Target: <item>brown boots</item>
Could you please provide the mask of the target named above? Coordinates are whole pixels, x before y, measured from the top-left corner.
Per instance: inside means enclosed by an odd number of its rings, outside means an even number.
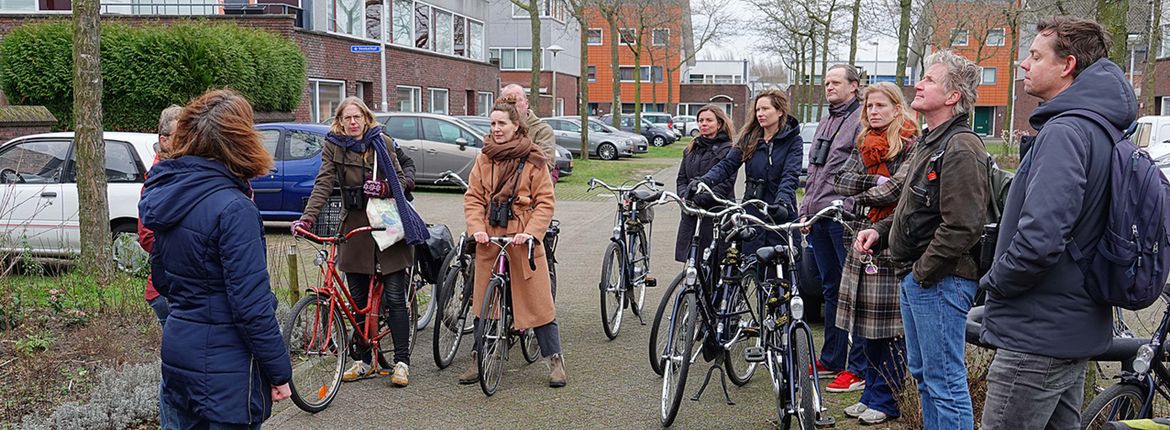
[[[567,382],[567,378],[564,366],[563,356],[559,353],[554,355],[549,358],[550,375],[549,380],[549,386],[556,388],[565,386]]]
[[[472,350],[471,357],[471,364],[467,370],[459,376],[458,383],[462,385],[465,385],[477,383],[479,379],[478,366],[478,356],[476,352]]]

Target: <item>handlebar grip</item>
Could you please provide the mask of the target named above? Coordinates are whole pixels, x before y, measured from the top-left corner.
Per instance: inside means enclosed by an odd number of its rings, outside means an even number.
[[[658,181],[654,181],[653,184],[657,187],[663,187],[666,185],[663,183]]]
[[[853,213],[843,210],[838,212],[842,220],[851,222],[859,219],[860,217]]]
[[[534,246],[535,238],[529,238],[528,243],[528,256],[527,254],[529,265],[531,270],[535,271],[536,269],[535,261],[534,256]]]

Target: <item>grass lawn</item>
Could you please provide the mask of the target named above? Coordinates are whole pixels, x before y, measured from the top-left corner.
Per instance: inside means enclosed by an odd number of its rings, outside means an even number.
[[[640,154],[635,157],[639,158],[664,158],[681,159],[685,147],[691,142],[692,138],[687,136],[673,144],[662,147],[649,146],[647,154]]]
[[[557,199],[586,200],[599,199],[597,191],[587,193],[588,181],[592,178],[597,178],[613,186],[617,186],[626,181],[634,181],[641,180],[643,176],[653,174],[676,163],[678,160],[663,158],[628,158],[611,161],[597,160],[574,160],[573,175],[563,178],[556,185]],[[668,178],[655,178],[664,183]]]

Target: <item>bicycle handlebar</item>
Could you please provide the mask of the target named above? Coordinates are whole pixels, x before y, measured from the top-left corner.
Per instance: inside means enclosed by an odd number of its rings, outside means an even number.
[[[513,243],[514,239],[514,236],[490,236],[487,242],[497,245],[503,251],[505,247]],[[527,249],[527,257],[530,269],[535,271],[536,269],[534,253],[535,237],[530,237],[526,243]]]
[[[319,236],[301,227],[297,227],[295,230],[296,236],[302,237],[321,244],[329,244],[347,241],[357,234],[361,233],[379,231],[385,231],[385,228],[376,228],[369,226],[363,226],[351,230],[345,234],[332,237],[325,237]]]
[[[737,204],[714,212],[700,208],[688,206],[686,200],[672,192],[664,191],[661,197],[652,204],[656,205],[673,202],[678,204],[683,213],[690,215],[711,218],[719,218],[733,212],[742,210],[743,204]]]
[[[759,199],[752,199],[739,202],[719,197],[709,185],[703,182],[699,182],[697,188],[697,192],[709,194],[719,205],[731,207],[736,206],[740,207],[755,206],[762,211],[766,211],[767,209],[768,203]]]
[[[803,222],[793,222],[778,224],[772,224],[746,213],[737,213],[732,215],[734,221],[742,220],[750,222],[770,231],[779,233],[802,229],[810,227],[816,222],[824,218],[832,218],[843,219],[847,216],[853,217],[843,210],[843,204],[841,200],[834,200],[830,205]]]
[[[632,191],[644,185],[650,185],[651,190],[657,191],[657,187],[665,187],[664,183],[655,180],[651,175],[647,175],[642,180],[631,186],[614,187],[595,177],[590,179],[587,184],[590,192],[596,188],[601,187],[613,192],[617,192],[619,193]]]
[[[450,170],[448,170],[443,172],[439,178],[434,181],[435,184],[450,183],[461,186],[465,190],[469,190],[469,184],[465,181],[457,174]]]

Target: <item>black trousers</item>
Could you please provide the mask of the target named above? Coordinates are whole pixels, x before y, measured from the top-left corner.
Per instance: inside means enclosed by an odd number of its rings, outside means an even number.
[[[410,365],[410,349],[409,340],[411,325],[406,299],[408,283],[405,269],[391,274],[383,275],[383,284],[382,307],[384,311],[388,311],[391,336],[394,346],[394,361]],[[349,291],[356,306],[362,308],[367,306],[369,292],[370,274],[346,273]],[[361,353],[359,359],[367,364],[371,363],[372,352],[367,350]],[[356,315],[356,319],[359,325],[365,324],[365,315]]]

